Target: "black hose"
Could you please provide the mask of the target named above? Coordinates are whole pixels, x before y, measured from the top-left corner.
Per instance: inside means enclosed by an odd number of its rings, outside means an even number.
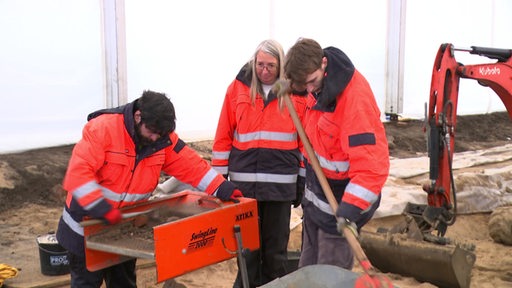
[[[453,160],[453,155],[451,150],[449,141],[446,140],[446,135],[448,135],[447,128],[446,116],[449,105],[452,109],[449,111],[453,113],[453,104],[451,100],[450,100],[445,103],[443,110],[444,110],[443,117],[443,129],[446,133],[443,133],[443,142],[447,150],[449,170],[451,186],[453,209],[454,213],[452,218],[447,223],[447,225],[452,225],[455,223],[457,211],[457,202],[455,184],[453,174],[453,170],[452,166]]]

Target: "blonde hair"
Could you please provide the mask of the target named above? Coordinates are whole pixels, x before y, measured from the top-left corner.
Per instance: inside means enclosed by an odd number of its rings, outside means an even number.
[[[272,39],[268,39],[261,42],[257,47],[250,62],[251,66],[252,77],[250,87],[250,97],[253,104],[256,98],[257,94],[263,95],[263,90],[262,85],[257,76],[256,71],[256,59],[258,52],[262,51],[272,56],[277,59],[278,71],[278,75],[277,80],[284,79],[284,52],[281,44],[276,41]]]

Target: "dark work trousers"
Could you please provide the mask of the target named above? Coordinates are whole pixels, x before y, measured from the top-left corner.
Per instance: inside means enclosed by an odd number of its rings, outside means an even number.
[[[287,250],[290,232],[291,201],[285,202],[258,201],[258,205],[260,238],[260,249],[244,253],[247,269],[249,281],[250,288],[261,286],[288,273],[287,260]],[[239,270],[235,281],[233,287],[238,288],[248,288],[243,286],[243,282],[239,265]],[[241,230],[242,238],[247,236]]]
[[[70,266],[71,282],[71,288],[100,288],[104,280],[107,288],[133,288],[137,287],[135,270],[136,266],[136,259],[131,260],[103,269],[93,272],[87,270],[85,264],[85,257],[72,254],[68,252],[68,257]]]
[[[345,237],[340,234],[338,235],[329,234],[320,229],[309,217],[304,217],[302,224],[302,244],[301,253],[299,261],[299,268],[310,265],[321,264],[325,264],[337,266],[349,270],[353,269],[354,259],[353,253]]]
[[[352,249],[345,237],[340,234],[330,234],[325,232],[313,221],[311,216],[315,216],[304,212],[302,224],[302,240],[301,255],[299,261],[299,268],[310,265],[323,264],[338,266],[350,270],[353,268],[354,262],[354,257]],[[366,224],[372,217],[380,204],[380,195],[379,198],[357,222],[358,230]]]

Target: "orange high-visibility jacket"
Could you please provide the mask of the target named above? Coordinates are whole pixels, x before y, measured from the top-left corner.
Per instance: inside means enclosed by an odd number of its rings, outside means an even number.
[[[215,193],[217,189],[225,180],[222,175],[218,174],[211,166],[192,149],[179,139],[177,134],[173,132],[151,144],[137,149],[133,115],[135,101],[122,107],[107,109],[94,113],[95,118],[91,119],[84,127],[82,139],[75,145],[63,183],[63,188],[68,191],[65,208],[59,224],[57,236],[61,245],[77,254],[83,253],[83,230],[78,223],[87,215],[100,219],[111,207],[120,208],[148,200],[158,183],[162,171],[209,194]]]
[[[212,166],[220,173],[229,177],[230,181],[235,183],[243,193],[245,197],[250,197],[262,201],[290,201],[295,199],[297,179],[302,161],[301,154],[299,150],[301,143],[290,115],[286,107],[280,110],[276,96],[271,91],[266,101],[258,94],[255,100],[255,104],[251,103],[250,94],[250,85],[251,75],[246,74],[247,65],[239,73],[236,78],[228,87],[223,104],[213,145]],[[292,101],[301,120],[304,112],[306,97],[292,96]]]
[[[388,145],[383,124],[380,118],[380,112],[373,93],[368,82],[354,67],[346,55],[339,49],[330,47],[323,50],[328,60],[322,90],[318,95],[309,94],[304,124],[306,133],[313,147],[325,175],[337,200],[356,206],[363,210],[368,209],[371,205],[379,200],[380,194],[389,172],[389,156]],[[336,234],[336,220],[321,187],[311,166],[306,165],[306,183],[315,183],[306,187],[304,204],[305,214],[307,209],[317,223],[327,231]]]

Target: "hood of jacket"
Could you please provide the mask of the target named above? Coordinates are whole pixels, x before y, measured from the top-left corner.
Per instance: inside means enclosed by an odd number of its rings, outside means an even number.
[[[327,65],[325,71],[325,75],[321,92],[313,96],[317,99],[316,105],[312,108],[323,111],[330,112],[335,110],[337,96],[343,92],[352,78],[355,68],[353,64],[346,54],[338,48],[332,47],[324,48],[324,55],[327,59]]]
[[[124,114],[124,119],[125,127],[128,133],[136,143],[138,139],[135,132],[135,121],[133,117],[134,112],[137,108],[137,100],[124,105],[112,108],[108,108],[95,111],[91,113],[87,116],[87,122],[101,115],[106,114]]]
[[[137,162],[142,159],[172,144],[172,143],[169,137],[162,137],[150,144],[145,146],[140,145],[140,141],[138,136],[135,130],[135,126],[134,113],[138,108],[138,99],[134,100],[134,101],[118,107],[98,110],[89,114],[86,121],[90,121],[92,119],[104,114],[123,114],[124,118],[125,129],[132,139],[135,145],[137,152],[140,156],[140,158]]]

